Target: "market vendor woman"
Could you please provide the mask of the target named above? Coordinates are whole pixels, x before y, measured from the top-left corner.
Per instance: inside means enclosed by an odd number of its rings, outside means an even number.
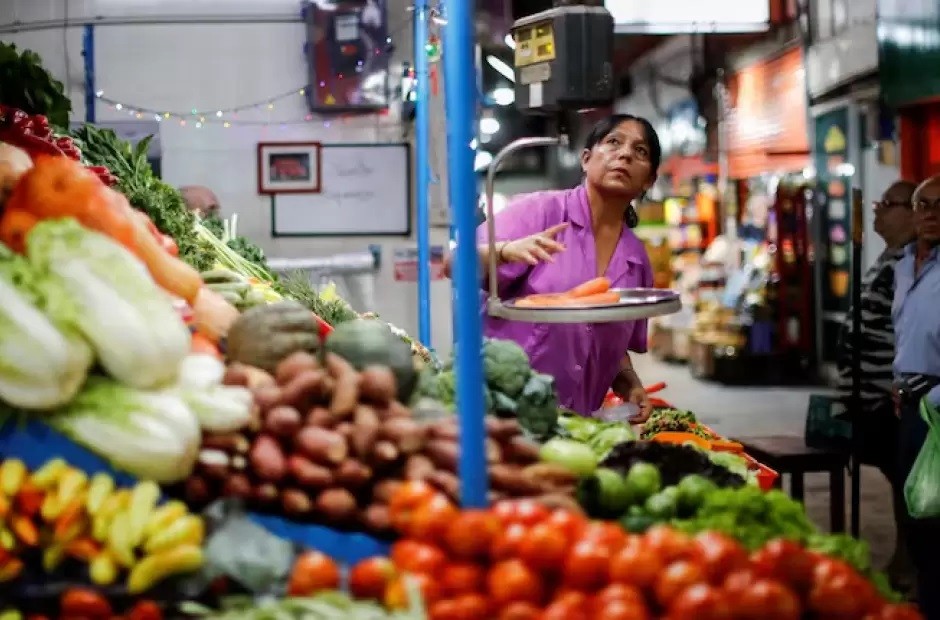
[[[597,123],[589,134],[580,158],[585,181],[570,190],[538,192],[521,196],[495,216],[499,293],[502,299],[565,291],[599,276],[606,276],[615,288],[652,287],[652,267],[643,244],[631,230],[639,221],[632,203],[646,193],[655,181],[662,153],[657,134],[647,120],[619,113]],[[649,416],[650,401],[631,363],[630,352],[647,352],[647,321],[588,324],[537,324],[508,321],[484,316],[484,332],[487,337],[513,340],[525,349],[535,370],[554,376],[561,405],[586,416],[600,409],[608,389],[640,407],[641,420]],[[478,229],[478,243],[484,270],[488,269],[488,239],[486,223]]]

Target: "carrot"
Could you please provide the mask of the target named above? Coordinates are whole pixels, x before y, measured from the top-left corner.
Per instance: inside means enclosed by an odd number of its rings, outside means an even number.
[[[664,390],[667,386],[666,382],[659,382],[652,385],[645,387],[645,391],[646,391],[648,395],[656,393]]]
[[[200,274],[194,269],[167,251],[148,228],[149,218],[143,213],[134,211],[128,204],[125,210],[133,225],[133,239],[138,255],[147,267],[156,283],[165,290],[193,304],[203,284]],[[116,194],[125,205],[126,201],[120,194]]]
[[[6,245],[15,252],[24,254],[26,238],[31,229],[39,222],[38,218],[25,210],[7,208],[0,219],[0,241]]]
[[[548,295],[534,295],[522,298],[516,301],[516,307],[578,307],[594,305],[604,305],[617,303],[620,299],[620,294],[608,291],[609,292],[599,293],[593,295],[578,297],[574,297],[568,294]]]
[[[611,281],[605,277],[598,277],[583,283],[573,288],[566,293],[573,297],[585,297],[597,294],[605,293],[611,289]]]
[[[593,305],[602,305],[615,304],[619,302],[621,298],[619,293],[609,291],[577,297],[569,298],[568,304],[576,306]]]

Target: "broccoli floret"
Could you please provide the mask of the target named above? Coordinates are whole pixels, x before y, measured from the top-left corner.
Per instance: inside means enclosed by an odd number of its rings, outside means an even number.
[[[517,403],[517,419],[523,428],[538,439],[545,439],[550,438],[556,429],[558,417],[558,403],[554,387],[554,378],[547,374],[531,373],[523,388]]]
[[[516,401],[499,391],[494,390],[492,391],[493,403],[493,412],[500,416],[509,417],[513,417],[517,412],[518,406]]]
[[[501,340],[486,340],[483,346],[483,357],[484,371],[487,384],[492,389],[503,393],[511,398],[517,397],[522,391],[532,371],[528,357],[524,350],[513,341]]]

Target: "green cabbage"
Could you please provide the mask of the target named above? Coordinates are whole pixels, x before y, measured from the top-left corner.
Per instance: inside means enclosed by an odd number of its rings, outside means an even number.
[[[85,380],[93,359],[92,350],[67,319],[74,313],[59,295],[49,291],[52,287],[45,286],[37,272],[21,257],[13,255],[5,246],[0,245],[0,349],[0,399],[22,409],[51,409],[65,404],[76,394]]]
[[[73,219],[42,221],[27,236],[27,255],[30,262],[74,303],[76,327],[92,345],[101,364],[110,375],[129,386],[146,389],[167,385],[175,380],[179,365],[190,350],[190,333],[172,304],[170,296],[156,285],[145,266],[128,250],[106,236],[83,228]]]

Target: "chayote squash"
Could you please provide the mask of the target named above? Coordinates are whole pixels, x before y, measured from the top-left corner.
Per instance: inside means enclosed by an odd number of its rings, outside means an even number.
[[[358,370],[374,365],[387,366],[394,372],[398,388],[398,401],[405,403],[409,402],[417,384],[419,376],[410,346],[395,334],[381,321],[369,319],[361,319],[338,324],[327,337],[324,344],[325,352],[337,354]]]
[[[319,328],[314,314],[301,304],[293,301],[283,301],[267,305],[256,306],[245,311],[232,326],[227,337],[226,351],[229,361],[245,363],[273,374],[279,362],[294,352],[303,351],[315,354],[319,351],[320,343]]]

